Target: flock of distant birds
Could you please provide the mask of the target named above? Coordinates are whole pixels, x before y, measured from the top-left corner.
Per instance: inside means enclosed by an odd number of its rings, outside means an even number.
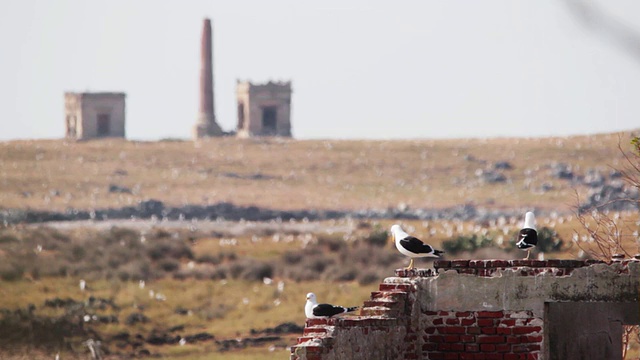
[[[391,234],[397,248],[400,253],[410,258],[410,262],[408,266],[405,270],[412,270],[414,267],[414,259],[422,257],[439,257],[445,252],[436,249],[417,238],[408,234],[397,224],[391,227]],[[307,318],[328,318],[337,315],[355,311],[359,307],[346,307],[317,302],[317,296],[313,293],[308,293],[306,297],[305,314]],[[519,232],[516,247],[527,252],[525,259],[529,259],[531,249],[535,247],[538,241],[535,223],[535,217],[533,212],[526,212],[522,229]]]

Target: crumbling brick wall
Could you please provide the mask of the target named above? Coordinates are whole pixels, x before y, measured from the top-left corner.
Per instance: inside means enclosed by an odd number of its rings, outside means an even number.
[[[308,320],[303,335],[291,350],[291,359],[327,360],[350,359],[551,359],[569,358],[575,353],[586,359],[620,358],[621,332],[615,330],[625,324],[640,324],[638,304],[638,286],[640,278],[640,262],[630,260],[607,263],[594,261],[554,260],[455,260],[434,262],[434,270],[396,270],[396,277],[387,278],[363,305],[359,316],[341,318]],[[605,330],[609,343],[592,348],[586,353],[569,334],[580,328],[581,341],[599,340]],[[568,311],[558,311],[556,306],[566,306],[574,312],[570,322],[560,316]],[[593,327],[594,321],[607,321],[612,325],[606,330]],[[573,327],[566,335],[562,327]]]

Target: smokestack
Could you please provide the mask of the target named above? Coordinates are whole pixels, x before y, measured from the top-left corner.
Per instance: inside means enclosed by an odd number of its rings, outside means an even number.
[[[211,136],[221,136],[223,133],[215,118],[213,70],[212,43],[212,29],[210,19],[204,19],[201,41],[201,58],[200,81],[200,102],[198,118],[194,130],[194,137],[199,138]]]

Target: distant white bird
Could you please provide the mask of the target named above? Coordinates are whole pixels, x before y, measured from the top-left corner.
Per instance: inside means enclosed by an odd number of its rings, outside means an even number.
[[[404,255],[411,258],[409,266],[405,269],[410,270],[414,268],[414,258],[423,257],[438,257],[445,252],[444,251],[436,250],[432,246],[425,244],[419,239],[409,235],[397,224],[391,227],[391,232],[395,242],[396,248]]]
[[[358,309],[358,307],[348,307],[336,306],[329,304],[318,304],[315,293],[308,293],[306,297],[307,300],[305,306],[305,314],[307,318],[328,318],[336,315],[354,311]]]
[[[535,217],[533,212],[527,212],[525,216],[525,220],[523,226],[523,228],[519,231],[518,240],[516,244],[517,247],[522,250],[527,250],[527,257],[524,259],[529,259],[531,249],[537,245],[538,239],[537,232],[535,224]]]
[[[79,287],[81,291],[84,291],[86,288],[86,281],[82,279],[79,282]]]

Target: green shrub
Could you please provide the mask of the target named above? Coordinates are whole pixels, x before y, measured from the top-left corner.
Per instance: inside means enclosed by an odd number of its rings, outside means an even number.
[[[455,238],[443,241],[442,244],[443,250],[447,253],[453,255],[466,251],[473,252],[481,248],[491,247],[495,246],[493,239],[489,237],[479,236],[476,234],[469,236],[459,236]]]

